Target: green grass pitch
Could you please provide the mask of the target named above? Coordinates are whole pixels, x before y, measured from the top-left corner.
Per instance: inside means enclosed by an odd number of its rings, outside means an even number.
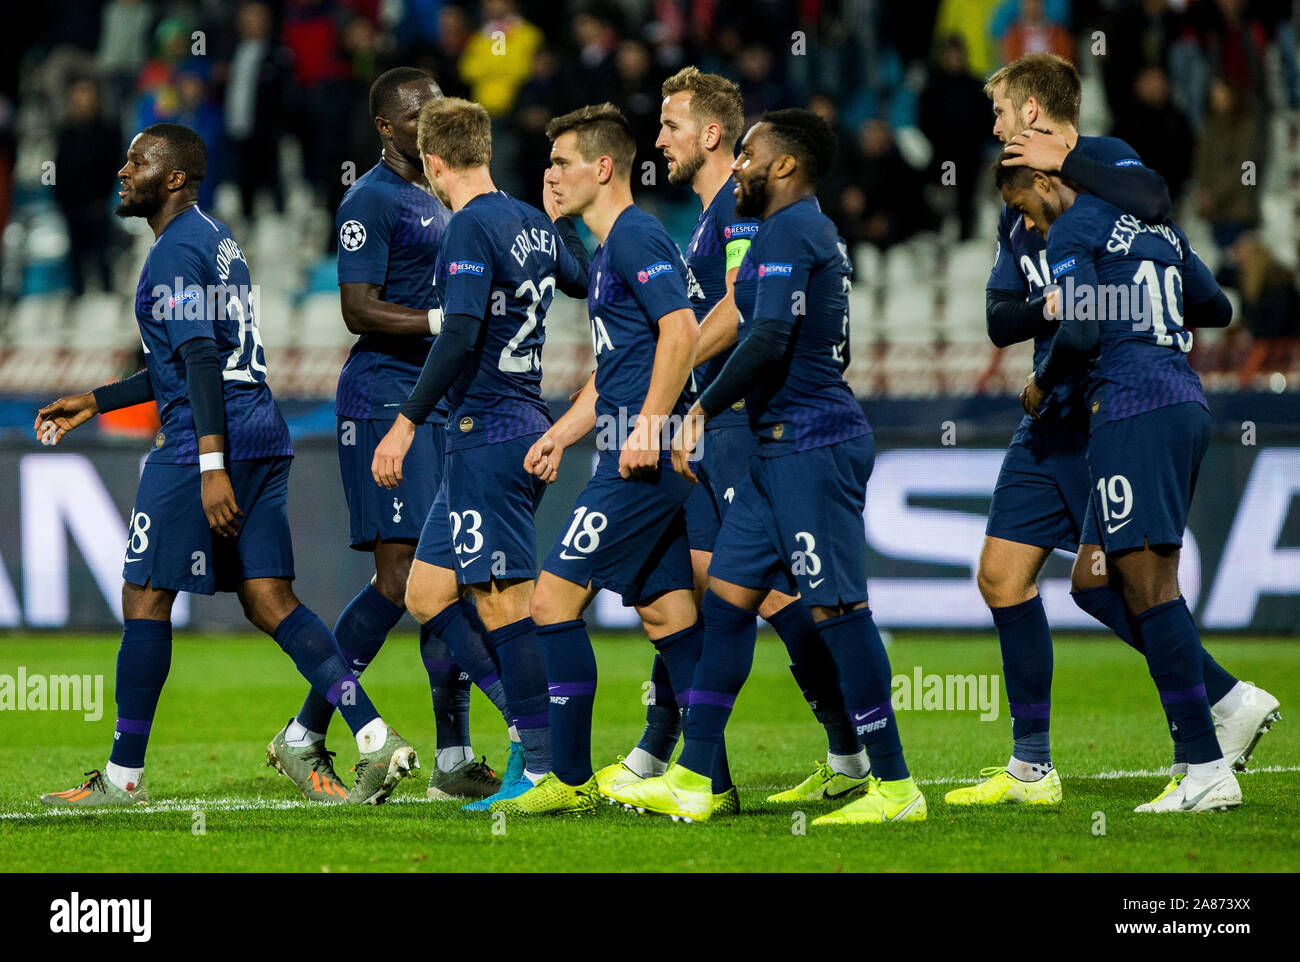
[[[104,674],[104,715],[92,723],[74,711],[0,711],[0,867],[12,871],[749,871],[1296,871],[1300,866],[1300,727],[1286,715],[1300,703],[1300,646],[1291,641],[1210,637],[1206,643],[1227,668],[1270,689],[1282,702],[1283,720],[1262,741],[1242,785],[1246,804],[1235,812],[1139,817],[1131,809],[1160,791],[1171,749],[1152,684],[1140,659],[1115,640],[1059,638],[1056,648],[1053,736],[1055,761],[1064,779],[1065,802],[1057,809],[950,810],[942,793],[1008,756],[1009,732],[997,645],[990,636],[897,635],[889,650],[894,675],[980,673],[998,676],[998,719],[981,722],[978,711],[908,710],[898,715],[909,765],[928,795],[929,820],[919,825],[814,828],[810,823],[827,805],[806,806],[802,814],[763,802],[768,792],[794,784],[825,754],[825,740],[792,682],[779,641],[761,636],[753,674],[738,702],[727,736],[745,814],[701,825],[682,825],[607,808],[583,820],[506,821],[460,812],[458,803],[424,801],[424,777],[405,781],[388,806],[359,809],[309,806],[287,780],[264,765],[265,744],[299,705],[304,689],[287,658],[266,637],[180,637],[153,731],[147,781],[155,804],[146,810],[59,814],[38,805],[36,795],[77,785],[84,770],[104,765],[113,725],[112,682],[117,639],[21,635],[0,639],[0,674]],[[593,746],[597,766],[632,748],[642,726],[641,686],[653,651],[643,639],[600,638],[596,645],[601,674]],[[394,635],[364,679],[368,690],[388,719],[433,763],[432,716],[415,637]],[[503,763],[506,737],[488,702],[476,692],[472,718],[475,749]],[[355,761],[355,745],[338,717],[329,734],[341,774]]]

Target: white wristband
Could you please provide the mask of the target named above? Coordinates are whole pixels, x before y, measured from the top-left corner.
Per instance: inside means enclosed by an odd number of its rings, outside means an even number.
[[[442,312],[440,308],[433,308],[428,311],[429,328],[432,335],[437,335],[441,332],[443,317]]]
[[[224,452],[212,452],[199,455],[199,464],[201,473],[213,470],[225,470]]]

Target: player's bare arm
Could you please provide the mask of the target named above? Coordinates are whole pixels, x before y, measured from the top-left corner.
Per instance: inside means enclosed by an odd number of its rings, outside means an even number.
[[[232,537],[238,534],[242,516],[242,512],[236,502],[229,476],[224,467],[208,469],[203,468],[204,455],[224,455],[225,445],[225,435],[204,435],[198,439],[198,449],[200,458],[201,496],[203,508],[209,524],[213,531],[221,536]]]
[[[378,285],[356,282],[339,283],[342,316],[348,329],[352,334],[384,334],[422,336],[438,333],[439,321],[435,311],[412,308],[381,300],[382,288]]]
[[[657,467],[660,454],[659,435],[694,366],[695,349],[700,336],[699,327],[690,309],[680,309],[658,319],[659,333],[649,388],[633,429],[623,446],[619,464],[620,476],[626,479],[652,471]]]
[[[696,347],[695,366],[699,366],[733,347],[738,341],[739,313],[734,302],[734,283],[739,268],[733,268],[726,273],[727,293],[709,312],[700,324],[700,337]]]
[[[702,438],[708,417],[697,402],[692,404],[671,443],[672,457],[674,470],[693,483],[698,483],[698,479],[692,470],[689,463]]]
[[[535,442],[526,454],[524,462],[524,470],[551,484],[558,475],[558,470],[565,448],[588,434],[595,427],[597,394],[594,371],[584,385],[571,399],[573,404],[542,437]]]

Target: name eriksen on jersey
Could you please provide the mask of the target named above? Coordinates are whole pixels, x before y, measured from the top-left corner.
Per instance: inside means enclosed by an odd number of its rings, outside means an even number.
[[[541,228],[534,227],[525,229],[517,234],[511,246],[511,252],[518,264],[524,266],[528,254],[534,251],[549,254],[553,260],[556,256],[555,235]]]

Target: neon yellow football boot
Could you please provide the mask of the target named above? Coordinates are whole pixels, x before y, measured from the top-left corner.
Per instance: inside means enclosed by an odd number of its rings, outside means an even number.
[[[833,800],[848,800],[864,794],[868,789],[870,774],[859,777],[853,777],[836,772],[825,762],[819,762],[813,773],[803,781],[791,789],[773,794],[767,797],[767,802],[780,804],[813,802]]]
[[[812,825],[869,824],[906,821],[924,821],[927,816],[926,800],[910,775],[907,779],[884,781],[871,776],[867,792],[844,807],[813,820]]]
[[[643,781],[644,777],[634,771],[626,765],[624,756],[620,755],[615,763],[610,764],[595,772],[596,786],[601,795],[613,804],[612,793]]]
[[[1060,777],[1055,767],[1037,781],[1023,781],[1010,774],[1004,767],[995,766],[981,769],[980,776],[985,780],[975,785],[955,789],[945,794],[945,803],[953,805],[990,805],[1004,803],[1013,803],[1043,805],[1056,805],[1062,802],[1062,789]]]
[[[554,773],[549,772],[524,794],[490,803],[489,811],[521,816],[583,815],[597,811],[599,807],[599,794],[594,776],[580,786],[570,786],[559,779]]]
[[[609,795],[612,800],[639,814],[649,813],[669,816],[675,821],[698,822],[707,821],[715,812],[716,800],[725,798],[727,794],[713,796],[711,777],[698,774],[675,763],[661,776],[641,780]],[[738,811],[738,794],[734,802]]]
[[[734,785],[723,793],[713,794],[713,802],[712,815],[721,816],[736,815],[740,813],[740,803],[737,789]]]

